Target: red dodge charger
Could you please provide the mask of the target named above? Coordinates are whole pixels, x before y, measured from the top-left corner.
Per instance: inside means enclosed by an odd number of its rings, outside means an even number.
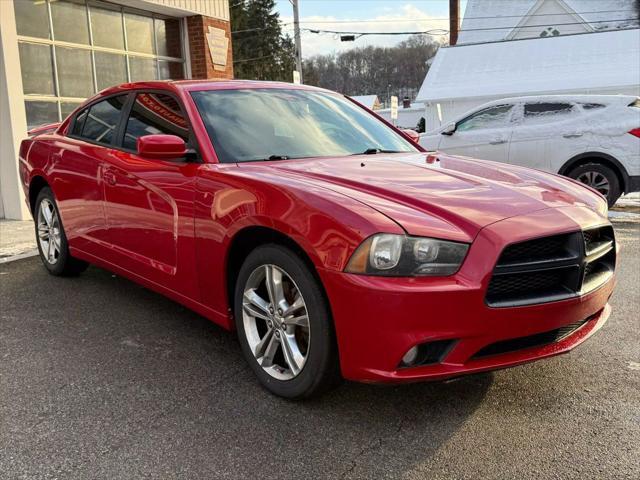
[[[425,152],[410,132],[398,130],[349,98],[323,89],[277,83],[238,81],[180,81],[125,84],[102,92],[82,105],[62,123],[38,129],[20,145],[20,174],[35,224],[41,260],[53,275],[76,275],[93,263],[171,297],[225,328],[236,329],[243,353],[262,385],[275,394],[290,398],[308,397],[330,387],[342,378],[367,382],[399,382],[446,378],[519,364],[567,352],[598,330],[609,317],[608,301],[614,286],[617,246],[607,215],[607,201],[595,191],[566,178],[513,166]]]

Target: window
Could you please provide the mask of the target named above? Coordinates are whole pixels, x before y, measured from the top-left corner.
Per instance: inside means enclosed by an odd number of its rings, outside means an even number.
[[[595,103],[580,103],[581,106],[583,110],[594,110],[598,109],[606,107],[604,106],[606,105]]]
[[[93,105],[86,111],[81,112],[78,116],[74,125],[73,133],[76,133],[76,127],[81,123],[83,124],[80,136],[88,140],[105,144],[111,144],[113,140],[116,129],[120,120],[121,113],[128,96],[127,94],[109,98]]]
[[[573,110],[572,104],[564,103],[540,102],[542,103],[529,103],[524,105],[524,119],[523,124],[530,125],[534,125],[547,123],[560,120],[570,115]]]
[[[182,43],[181,21],[97,0],[21,0],[14,1],[28,128],[63,120],[71,105],[76,105],[95,93],[108,87],[129,81],[184,78],[184,57]]]
[[[142,93],[137,95],[127,123],[123,144],[126,149],[135,150],[137,145],[137,139],[142,136],[154,134],[167,134],[176,135],[188,142],[188,123],[177,101],[169,95],[157,93]]]
[[[416,152],[415,147],[374,116],[339,95],[314,91],[281,89],[239,89],[227,90],[196,91],[191,94],[221,163],[264,160],[273,156],[293,158],[331,156],[345,156],[362,153],[371,148],[402,152]]]
[[[465,131],[494,128],[499,128],[507,126],[513,109],[513,105],[500,105],[487,108],[468,116],[457,124],[456,131]]]

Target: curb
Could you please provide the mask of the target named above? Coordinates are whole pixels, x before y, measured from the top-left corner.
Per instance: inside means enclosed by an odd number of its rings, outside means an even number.
[[[37,249],[33,249],[19,254],[13,255],[6,257],[0,258],[0,264],[10,263],[11,262],[27,258],[33,257],[38,255],[38,251]]]

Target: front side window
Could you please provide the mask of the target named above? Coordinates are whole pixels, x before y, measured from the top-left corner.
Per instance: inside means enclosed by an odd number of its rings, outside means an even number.
[[[137,95],[126,126],[123,147],[134,151],[137,146],[137,139],[142,136],[154,134],[168,134],[178,136],[188,141],[188,123],[177,101],[170,95],[155,93],[141,93]]]
[[[271,157],[284,158],[298,158],[332,156],[343,156],[362,153],[370,149],[405,152],[417,151],[413,145],[375,117],[340,95],[299,89],[239,89],[227,90],[195,91],[192,96],[205,125],[219,160],[224,163],[263,160]]]
[[[85,119],[82,111],[75,120],[74,131],[79,122],[83,123],[80,136],[85,139],[104,144],[111,144],[113,140],[117,127],[120,121],[121,113],[128,96],[126,94],[109,98],[93,105],[89,109]]]
[[[552,102],[542,102],[540,103],[527,103],[524,107],[524,117],[523,124],[528,125],[535,125],[548,123],[560,120],[565,118],[571,113],[573,109],[572,105],[568,103]]]
[[[500,128],[508,126],[509,121],[511,117],[511,113],[513,109],[513,105],[500,105],[487,108],[477,112],[469,116],[458,123],[456,127],[456,131],[466,131],[495,128]]]

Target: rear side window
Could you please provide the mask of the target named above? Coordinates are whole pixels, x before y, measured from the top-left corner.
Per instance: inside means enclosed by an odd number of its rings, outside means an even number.
[[[158,93],[141,93],[136,96],[134,104],[127,122],[123,144],[124,149],[136,150],[137,139],[142,136],[154,134],[167,134],[179,136],[186,142],[188,141],[188,123],[184,114],[178,103],[172,96]]]
[[[606,105],[595,103],[580,103],[581,107],[586,111],[596,110],[597,109],[604,108],[605,106]]]
[[[464,131],[484,129],[505,127],[508,125],[513,107],[513,105],[500,105],[484,109],[471,115],[459,122],[456,128],[457,131]]]
[[[548,102],[544,103],[527,103],[524,107],[524,124],[541,124],[548,123],[564,119],[571,114],[573,109],[572,104],[568,103],[555,103]]]
[[[82,129],[79,136],[90,141],[105,144],[111,144],[120,120],[121,114],[128,95],[125,94],[113,97],[97,103],[93,105],[87,110],[81,112],[76,119],[74,126],[73,133],[76,134],[76,127],[82,122]],[[82,116],[87,116],[82,121]]]

